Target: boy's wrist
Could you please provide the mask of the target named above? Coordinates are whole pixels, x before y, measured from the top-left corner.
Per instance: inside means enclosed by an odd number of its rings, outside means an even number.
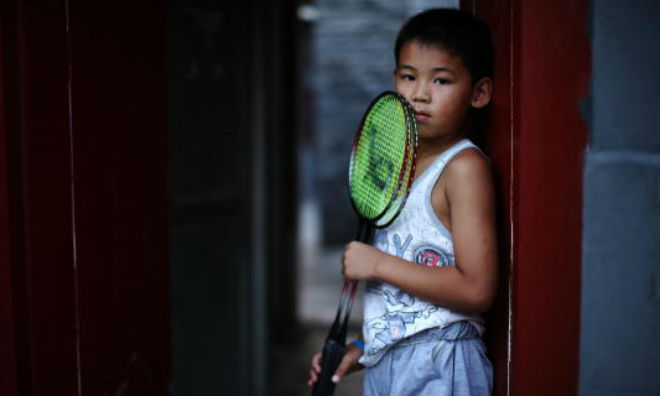
[[[361,351],[362,352],[364,352],[364,345],[365,345],[363,341],[359,339],[355,339],[349,343],[349,345],[353,345],[358,347]]]
[[[387,281],[386,276],[387,269],[385,268],[388,266],[389,262],[393,257],[387,253],[381,252],[382,254],[380,258],[375,265],[373,269],[374,273],[373,278],[383,281]]]
[[[366,262],[369,262],[368,271],[366,274],[368,279],[378,279],[379,268],[383,260],[386,259],[386,254],[373,246],[369,246],[372,252],[370,256],[369,255]]]

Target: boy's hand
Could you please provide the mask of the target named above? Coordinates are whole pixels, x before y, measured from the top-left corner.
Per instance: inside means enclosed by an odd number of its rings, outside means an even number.
[[[352,345],[348,345],[347,350],[335,372],[332,379],[333,382],[338,383],[342,380],[344,376],[361,369],[363,366],[358,363],[358,361],[362,353],[359,347]],[[318,353],[313,356],[308,383],[309,386],[313,386],[318,380],[321,371],[321,353]]]
[[[350,280],[364,280],[376,277],[376,270],[379,264],[384,258],[385,254],[381,251],[369,245],[357,241],[353,241],[346,245],[342,259],[342,273],[344,277]]]

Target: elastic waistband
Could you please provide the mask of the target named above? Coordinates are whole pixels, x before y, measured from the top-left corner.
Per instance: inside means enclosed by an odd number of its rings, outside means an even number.
[[[393,348],[417,344],[435,340],[456,341],[469,339],[480,338],[478,330],[469,321],[459,321],[442,328],[433,328],[425,330],[402,340],[393,346]]]

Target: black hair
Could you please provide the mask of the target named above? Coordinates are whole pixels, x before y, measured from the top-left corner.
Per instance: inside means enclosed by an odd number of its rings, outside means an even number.
[[[464,64],[471,74],[472,81],[475,82],[484,77],[493,77],[493,53],[490,29],[485,23],[466,12],[455,9],[439,9],[427,10],[412,17],[402,27],[396,40],[394,52],[396,65],[398,65],[401,48],[408,42],[416,40],[425,45],[435,45],[450,53],[451,55],[460,57]]]

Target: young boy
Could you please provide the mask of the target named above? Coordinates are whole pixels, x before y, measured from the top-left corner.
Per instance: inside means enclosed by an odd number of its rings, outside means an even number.
[[[479,150],[466,138],[473,113],[489,104],[492,91],[492,53],[490,33],[486,25],[466,13],[457,10],[435,9],[414,16],[402,27],[395,45],[396,69],[394,73],[394,88],[413,105],[418,126],[418,148],[416,177],[404,209],[397,220],[389,227],[375,232],[374,247],[354,241],[346,245],[342,261],[342,274],[350,280],[367,280],[362,338],[351,343],[332,380],[338,383],[344,375],[365,366],[364,395],[489,395],[492,390],[492,366],[487,358],[481,337],[484,332],[484,323],[480,314],[489,308],[496,293],[497,261],[493,182],[489,162]],[[314,385],[320,372],[320,353],[312,359],[309,384]]]

